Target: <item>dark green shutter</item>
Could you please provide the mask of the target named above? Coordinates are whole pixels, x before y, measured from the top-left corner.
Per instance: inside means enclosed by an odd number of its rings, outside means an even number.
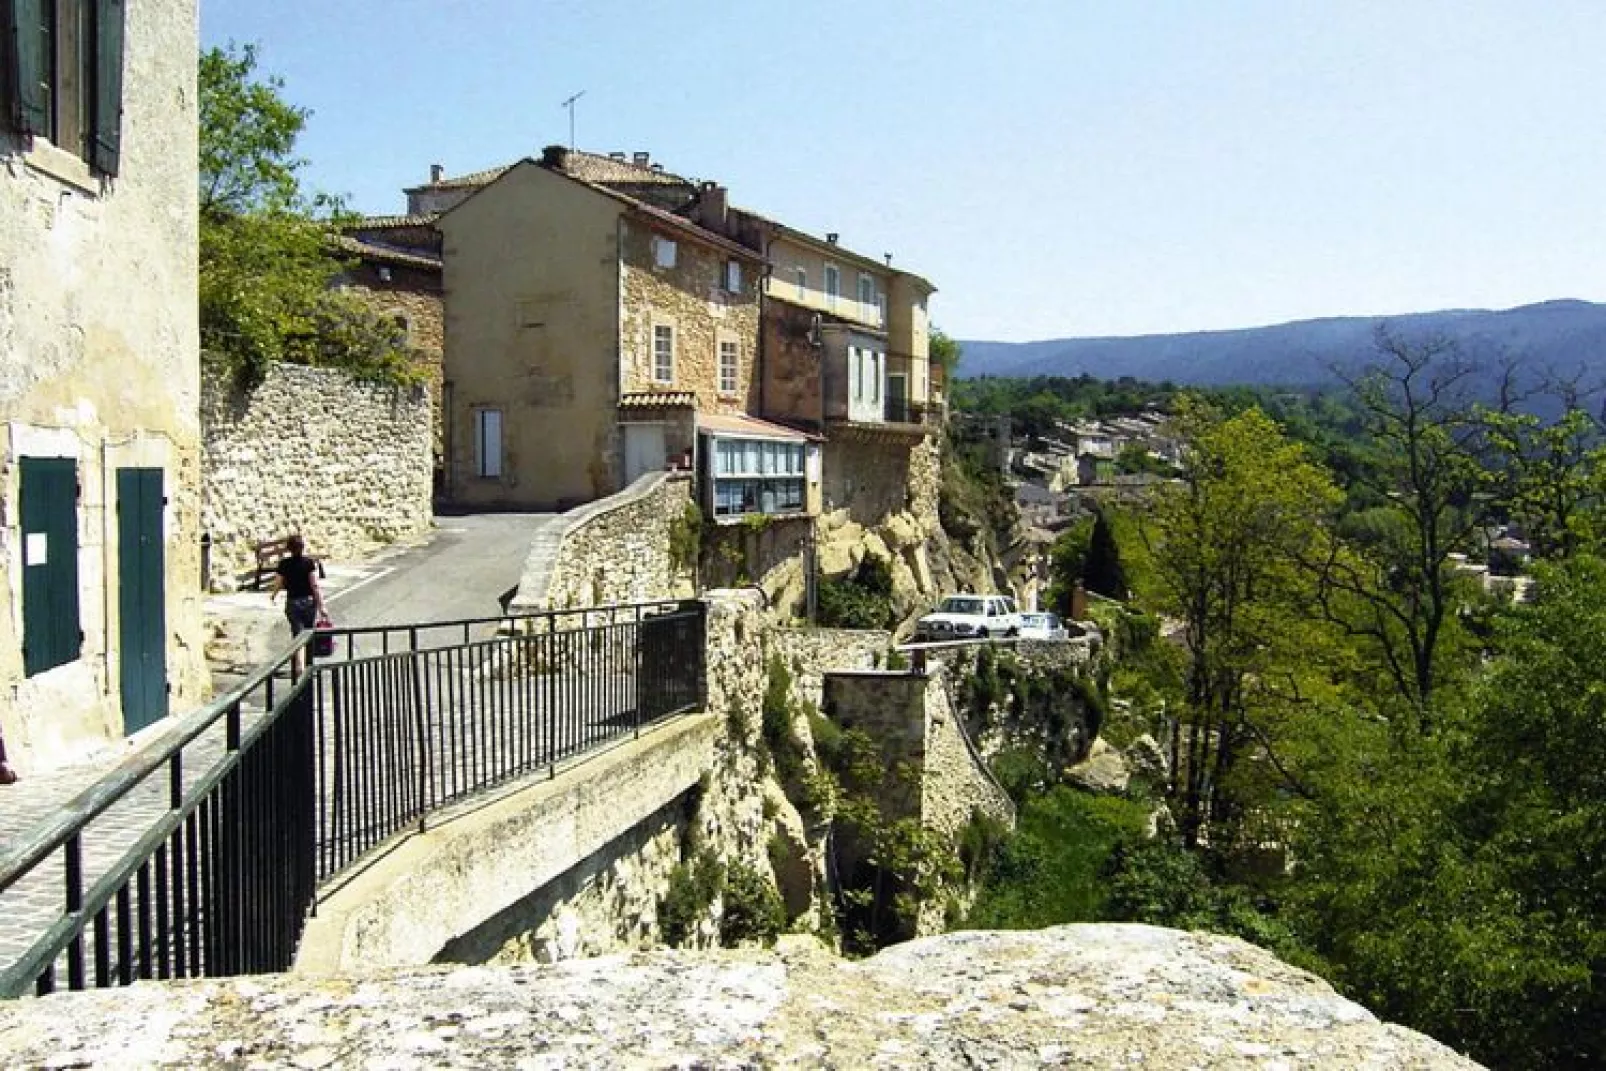
[[[12,0],[4,5],[8,16],[6,27],[6,84],[4,88],[7,125],[17,132],[50,135],[51,108],[50,91],[53,80],[53,36],[50,23],[53,6],[49,0]]]
[[[165,553],[163,539],[163,470],[159,468],[118,468],[117,477],[118,562],[120,690],[125,731],[130,734],[168,715],[165,606]]]
[[[25,673],[30,676],[79,658],[82,638],[79,615],[77,520],[77,468],[74,459],[50,458],[22,458],[21,463],[21,508],[23,576],[23,649]]]
[[[92,167],[105,174],[116,175],[119,167],[124,31],[124,0],[94,0],[94,70],[90,143]]]

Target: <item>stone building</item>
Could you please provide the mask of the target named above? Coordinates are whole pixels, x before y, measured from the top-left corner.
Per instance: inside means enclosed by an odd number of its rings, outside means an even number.
[[[405,342],[416,361],[426,370],[433,411],[433,451],[437,486],[444,475],[444,422],[441,402],[444,383],[444,315],[441,260],[441,240],[435,213],[418,215],[367,217],[348,227],[337,240],[337,250],[350,264],[335,282],[338,287],[361,295],[378,314],[396,322],[405,333]]]
[[[586,501],[616,492],[646,473],[674,466],[699,471],[704,510],[717,517],[749,515],[807,516],[816,507],[819,464],[809,435],[759,419],[759,378],[755,369],[763,257],[760,252],[670,210],[695,195],[697,186],[645,163],[551,148],[542,157],[474,176],[475,189],[436,175],[430,186],[409,191],[410,208],[442,210],[446,322],[447,498],[471,506],[547,506]]]
[[[26,773],[65,764],[147,727],[205,695],[200,593],[197,247],[196,0],[86,0],[81,4],[43,5],[43,19],[12,19],[7,61],[0,71],[0,416],[0,572],[0,726],[13,762]]]

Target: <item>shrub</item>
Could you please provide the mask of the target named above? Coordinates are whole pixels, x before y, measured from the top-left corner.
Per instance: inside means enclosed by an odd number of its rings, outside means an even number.
[[[867,554],[855,571],[842,578],[822,578],[817,585],[817,621],[823,627],[865,629],[883,629],[891,627],[894,617],[892,603],[892,578],[890,565],[885,559]]]
[[[684,944],[696,934],[699,921],[707,916],[709,909],[722,890],[725,880],[724,867],[712,851],[706,848],[697,852],[690,861],[680,862],[671,872],[668,889],[659,906],[659,920],[664,941],[671,946],[677,947]]]
[[[759,941],[766,946],[773,945],[786,920],[784,904],[774,884],[754,867],[738,862],[731,865],[726,875],[724,890],[724,909],[721,922],[721,943],[726,947],[733,947],[745,941]]]

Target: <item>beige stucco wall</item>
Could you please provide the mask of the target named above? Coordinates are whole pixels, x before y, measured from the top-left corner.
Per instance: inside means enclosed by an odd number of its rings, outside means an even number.
[[[894,355],[911,357],[910,398],[923,403],[930,394],[928,294],[924,286],[908,275],[900,274],[893,277],[887,327],[889,348]]]
[[[531,163],[523,163],[441,218],[446,299],[445,344],[447,435],[447,497],[466,506],[544,506],[589,500],[614,491],[613,459],[617,399],[618,203]],[[504,410],[503,476],[489,479],[476,476],[475,411],[486,406]]]
[[[619,384],[623,392],[670,390],[696,392],[698,411],[724,413],[757,412],[758,406],[757,378],[754,373],[759,317],[758,289],[759,264],[741,259],[741,288],[735,292],[725,289],[725,272],[730,253],[701,244],[667,228],[659,230],[637,219],[624,221],[619,320],[622,359]],[[665,384],[654,379],[653,326],[665,324],[674,328],[673,381]],[[718,344],[723,339],[738,344],[737,391],[728,394],[718,390]],[[654,235],[678,242],[674,268],[657,267],[652,247]]]
[[[0,725],[11,758],[24,774],[73,761],[123,736],[118,677],[116,470],[123,466],[159,467],[164,471],[167,665],[174,711],[202,700],[207,682],[202,656],[199,572],[198,344],[196,253],[196,84],[197,10],[194,0],[127,0],[120,174],[105,180],[46,144],[0,133],[0,458],[0,571]],[[85,638],[79,659],[27,679],[23,676],[18,457],[74,457],[83,489],[78,510],[80,624]]]
[[[767,291],[774,296],[797,303],[878,329],[882,327],[879,303],[873,299],[868,305],[859,303],[859,277],[864,274],[872,278],[876,295],[891,297],[891,272],[874,268],[846,256],[837,256],[783,236],[777,238],[769,248],[773,269]],[[839,294],[835,301],[828,300],[825,290],[825,267],[827,263],[834,264],[840,272],[841,282]],[[806,272],[806,288],[800,290],[796,284],[796,271],[800,266]]]

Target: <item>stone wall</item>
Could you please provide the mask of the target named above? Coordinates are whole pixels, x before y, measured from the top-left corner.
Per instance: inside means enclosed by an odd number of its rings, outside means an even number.
[[[862,630],[788,627],[776,629],[770,633],[770,650],[785,662],[793,677],[793,696],[818,708],[821,704],[823,675],[828,671],[872,670],[885,662],[892,642],[890,633],[882,630]]]
[[[1015,807],[988,770],[979,750],[969,737],[962,719],[951,708],[941,668],[934,673],[871,671],[825,673],[823,690],[825,711],[844,728],[863,728],[880,744],[889,772],[879,803],[887,817],[919,816],[923,825],[954,841],[976,811],[1012,826]],[[916,779],[901,777],[898,770],[907,765],[920,775]]]
[[[689,594],[688,567],[670,560],[670,528],[684,517],[691,494],[691,480],[686,474],[659,472],[644,475],[626,490],[569,511],[536,532],[510,610],[520,613],[657,600]]]
[[[342,275],[340,286],[362,297],[378,315],[405,323],[407,347],[424,372],[432,403],[433,454],[439,464],[444,456],[444,434],[441,402],[444,395],[444,305],[439,272],[401,265],[383,265],[389,273],[388,280],[379,276],[379,264],[364,262],[355,265]]]
[[[254,565],[253,544],[300,531],[314,556],[335,559],[357,555],[381,543],[416,537],[427,531],[431,522],[431,407],[427,390],[359,383],[340,371],[279,364],[252,390],[242,391],[226,378],[211,372],[204,377],[201,404],[203,446],[202,524],[212,538],[210,584],[224,588]]]

